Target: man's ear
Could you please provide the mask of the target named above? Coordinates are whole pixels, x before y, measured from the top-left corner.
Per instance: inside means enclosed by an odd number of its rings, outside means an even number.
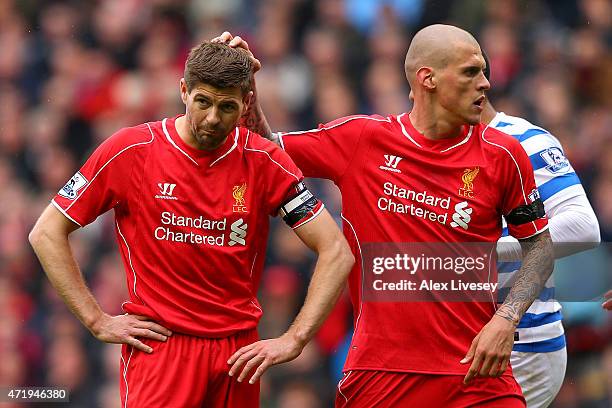
[[[247,112],[248,108],[250,107],[253,102],[254,97],[254,93],[253,91],[249,91],[248,93],[244,95],[243,99],[244,109],[243,114]]]
[[[181,78],[180,81],[180,86],[179,84],[180,90],[181,98],[184,104],[187,104],[188,94],[189,94],[186,83],[184,78]]]
[[[436,87],[436,82],[434,78],[434,72],[432,68],[428,67],[422,67],[417,70],[416,75],[417,83],[422,86],[425,90],[429,91],[433,91]]]

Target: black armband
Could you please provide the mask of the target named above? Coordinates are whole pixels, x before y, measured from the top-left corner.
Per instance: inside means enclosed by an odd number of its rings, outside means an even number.
[[[279,213],[290,227],[294,228],[315,217],[322,206],[322,204],[308,189],[302,181],[296,185],[296,190],[298,194],[294,196],[281,205],[279,209]]]
[[[534,221],[541,218],[545,215],[544,205],[542,199],[538,198],[530,204],[523,205],[516,208],[511,211],[505,218],[508,224],[519,225]]]

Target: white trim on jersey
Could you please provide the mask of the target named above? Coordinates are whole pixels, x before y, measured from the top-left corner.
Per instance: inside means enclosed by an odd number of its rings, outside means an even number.
[[[400,118],[408,113],[404,112],[396,117],[397,122],[399,123],[403,134],[413,143],[420,148],[424,148],[420,144],[411,137]],[[467,134],[462,141],[454,145],[444,149],[439,152],[444,153],[455,148],[460,146],[468,142],[472,135],[473,131],[473,126],[470,126]]]
[[[284,150],[286,150],[285,147],[282,136],[282,133],[278,132],[272,134],[276,134],[278,138],[280,147]]]
[[[337,386],[338,390],[338,392],[348,403],[348,399],[347,396],[345,396],[341,389],[341,387],[348,378],[352,372],[353,371],[348,371],[344,376],[339,382]]]
[[[138,146],[152,143],[155,137],[150,127],[147,122],[152,138],[146,142],[141,142],[130,145],[124,148],[117,153],[112,157],[102,166],[100,168],[95,174],[92,178],[90,182],[85,186],[81,192],[65,210],[67,213],[73,205],[80,199],[85,192],[93,183],[102,170],[113,160],[121,154],[131,148]]]
[[[219,161],[224,158],[237,147],[237,143],[239,134],[239,129],[237,126],[235,130],[234,142],[233,144],[228,151],[213,161],[209,166],[209,168],[211,167]]]
[[[162,125],[163,131],[166,137],[173,147],[174,147],[178,150],[197,166],[199,166],[199,164],[187,153],[178,146],[171,137],[167,129],[166,124],[167,118],[162,119]]]
[[[402,130],[402,133],[413,143],[420,148],[422,148],[422,146],[413,139],[407,131],[404,125],[401,120],[401,117],[406,114],[405,112],[396,117],[396,119],[400,125]]]
[[[258,306],[257,305],[252,299],[250,302],[250,303],[254,305],[262,314],[263,312],[263,310]]]
[[[373,117],[366,115],[355,115],[345,119],[344,121],[334,124],[330,126],[324,126],[320,128],[302,131],[284,132],[278,132],[279,137],[290,136],[295,136],[304,134],[309,133],[313,133],[331,129],[347,123],[353,120],[362,119],[371,120],[381,122],[385,122],[392,123],[388,118],[384,119],[373,118]]]
[[[524,185],[522,175],[518,164],[510,151],[505,147],[495,143],[486,140],[485,135],[486,130],[490,128],[488,124],[482,132],[481,136],[484,141],[489,144],[500,148],[506,152],[510,156],[516,167],[518,173],[521,186],[521,192],[523,196],[525,205],[529,205],[524,189]],[[547,226],[539,231],[534,221],[531,221],[532,225],[535,231],[534,233],[527,237],[522,237],[523,239],[531,237],[536,235],[541,232],[546,230]]]
[[[300,181],[299,177],[283,167],[283,166],[272,158],[269,153],[263,150],[248,148],[246,146],[246,142],[244,148],[245,151],[249,151],[263,153],[274,163],[287,173],[295,178],[298,182]],[[250,130],[248,134],[247,132],[247,139],[250,132]]]
[[[255,264],[258,254],[259,253],[255,253],[254,259],[253,260],[252,265],[250,269],[250,273],[249,276],[252,277],[252,274]]]
[[[452,146],[441,151],[439,152],[442,153],[446,152],[454,148],[462,145],[468,142],[473,132],[473,126],[470,126],[468,133],[464,139],[460,142]]]
[[[312,215],[312,217],[301,223],[299,223],[292,227],[294,230],[310,222],[319,216],[322,212],[325,207],[323,203],[321,203],[321,205],[317,212]]]
[[[133,273],[134,282],[133,283],[133,291],[134,295],[140,299],[143,303],[144,305],[144,302],[137,293],[136,290],[136,285],[137,279],[136,275],[135,270],[132,263],[131,254],[130,248],[125,238],[120,229],[118,222],[116,221],[117,230],[124,242],[128,252],[128,258],[130,267]]]
[[[536,231],[533,234],[522,237],[521,239],[527,239],[535,236],[549,229],[549,228],[548,224],[539,230],[538,231],[536,227]],[[532,224],[535,224],[533,221]]]
[[[82,225],[75,220],[69,215],[68,216],[67,212],[62,209],[60,205],[55,202],[55,199],[52,199],[51,203],[52,203],[54,207],[58,209],[63,215],[71,221],[78,225],[79,227],[83,227]]]
[[[357,317],[355,321],[354,328],[354,332],[358,332],[357,331],[358,326],[362,312],[363,302],[363,296],[364,290],[363,288],[365,279],[364,274],[364,268],[362,252],[359,239],[353,226],[349,220],[341,213],[340,215],[343,220],[345,220],[350,227],[355,237],[356,242],[358,247],[361,264],[361,277],[359,309]]]
[[[134,350],[134,346],[130,346],[131,348],[130,355],[129,355],[127,363],[126,362],[123,357],[123,354],[121,357],[122,362],[123,360],[124,366],[123,377],[126,387],[126,392],[125,397],[124,408],[127,408],[128,399],[129,389],[127,378],[127,373],[130,361]]]

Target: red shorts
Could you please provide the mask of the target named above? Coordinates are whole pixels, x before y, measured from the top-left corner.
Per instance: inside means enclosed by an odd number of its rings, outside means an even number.
[[[473,407],[502,408],[522,408],[526,406],[520,387],[513,377],[505,376],[498,378],[474,378],[468,386],[463,384],[463,375],[435,375],[425,374],[359,370],[347,372],[339,383],[335,404],[336,408],[345,407],[355,408],[386,407],[450,407],[454,408]]]
[[[136,407],[258,407],[259,403],[259,381],[252,385],[245,381],[238,383],[235,377],[228,376],[230,366],[226,363],[230,356],[241,347],[258,340],[257,330],[241,332],[227,338],[205,338],[183,335],[174,333],[165,343],[147,339],[141,341],[154,349],[153,353],[148,354],[123,344],[120,368],[120,394],[123,408]]]

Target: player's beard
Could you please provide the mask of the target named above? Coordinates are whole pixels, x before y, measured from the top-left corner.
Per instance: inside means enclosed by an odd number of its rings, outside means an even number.
[[[196,127],[195,129],[192,129],[193,134],[196,141],[201,148],[207,150],[212,150],[217,148],[223,144],[227,138],[227,134],[221,136],[221,132],[218,130],[201,129]]]

